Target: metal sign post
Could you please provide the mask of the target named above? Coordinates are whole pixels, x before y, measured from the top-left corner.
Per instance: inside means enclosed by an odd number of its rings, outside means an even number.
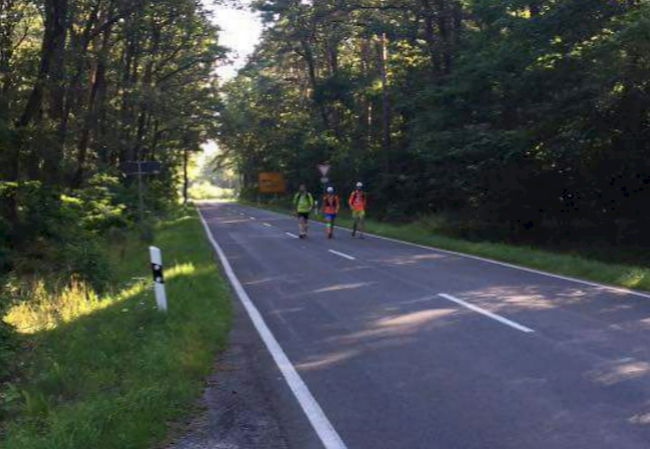
[[[127,176],[134,175],[138,177],[138,202],[140,222],[142,222],[144,218],[144,207],[143,188],[142,175],[149,175],[158,174],[160,171],[160,163],[156,161],[135,161],[133,162],[126,162],[121,165],[121,169]]]
[[[167,312],[167,300],[164,279],[162,258],[161,251],[159,248],[152,246],[149,248],[152,271],[153,276],[154,288],[158,310],[162,312]]]
[[[325,163],[317,165],[318,170],[321,174],[321,178],[320,180],[322,188],[322,196],[324,197],[326,191],[326,187],[330,180],[327,176],[330,170],[331,166],[328,162],[325,162]]]

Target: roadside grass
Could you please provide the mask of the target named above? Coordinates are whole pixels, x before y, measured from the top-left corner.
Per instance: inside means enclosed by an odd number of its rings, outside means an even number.
[[[610,285],[640,290],[650,291],[650,268],[646,266],[605,262],[588,258],[577,253],[559,253],[534,247],[492,242],[474,242],[440,234],[435,231],[435,221],[427,216],[408,224],[394,224],[370,219],[366,220],[366,231],[378,235],[441,249],[473,255],[552,273],[588,280]],[[282,213],[289,213],[290,209],[288,203],[280,202],[272,204],[243,202],[241,203]],[[343,211],[337,219],[337,226],[350,228],[353,222],[348,211]],[[314,217],[319,221],[323,221],[321,217]]]
[[[106,295],[98,295],[81,283],[73,283],[68,289],[49,297],[42,287],[40,296],[27,303],[16,305],[5,318],[23,334],[25,363],[22,377],[3,391],[1,398],[5,427],[0,446],[6,449],[122,449],[151,448],[168,434],[170,425],[190,410],[202,390],[204,377],[210,372],[215,353],[224,348],[231,318],[229,291],[214,262],[213,255],[195,211],[189,210],[157,226],[154,244],[162,249],[169,303],[169,312],[166,316],[157,311],[149,280],[150,276],[147,247],[133,234],[121,242],[111,242],[110,254],[120,279],[119,287]]]

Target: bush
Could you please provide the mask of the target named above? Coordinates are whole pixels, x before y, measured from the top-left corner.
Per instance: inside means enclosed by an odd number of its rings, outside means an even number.
[[[18,222],[14,229],[9,231],[9,237],[16,248],[8,264],[20,276],[42,275],[68,280],[75,277],[99,289],[110,280],[111,270],[102,248],[102,237],[112,229],[125,229],[132,226],[125,213],[126,206],[116,199],[121,192],[117,178],[104,175],[95,175],[82,189],[66,192],[56,191],[38,182],[23,183],[16,187],[20,206]]]
[[[196,200],[215,199],[229,199],[234,197],[235,193],[233,189],[227,189],[216,186],[206,181],[207,182],[197,183],[193,184],[189,189],[189,197]]]

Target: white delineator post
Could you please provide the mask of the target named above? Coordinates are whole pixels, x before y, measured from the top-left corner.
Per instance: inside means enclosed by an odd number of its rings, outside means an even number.
[[[158,310],[163,312],[167,312],[167,300],[164,282],[163,267],[161,251],[159,248],[152,246],[149,248],[154,284],[154,288]]]

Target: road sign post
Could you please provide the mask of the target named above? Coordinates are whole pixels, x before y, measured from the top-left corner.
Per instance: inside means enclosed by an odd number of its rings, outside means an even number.
[[[326,191],[326,187],[330,180],[329,180],[328,176],[327,176],[330,170],[331,166],[329,163],[325,162],[325,163],[317,165],[317,167],[320,173],[321,173],[321,177],[320,181],[322,186],[322,195],[324,196]]]
[[[149,248],[151,265],[154,285],[154,289],[158,310],[162,312],[167,312],[167,300],[164,279],[162,257],[161,251],[158,247],[151,246]]]
[[[125,174],[127,176],[133,175],[138,177],[138,205],[140,222],[144,221],[144,200],[142,176],[145,175],[152,175],[160,173],[160,163],[156,161],[134,161],[132,162],[126,162],[121,165],[121,169]]]

